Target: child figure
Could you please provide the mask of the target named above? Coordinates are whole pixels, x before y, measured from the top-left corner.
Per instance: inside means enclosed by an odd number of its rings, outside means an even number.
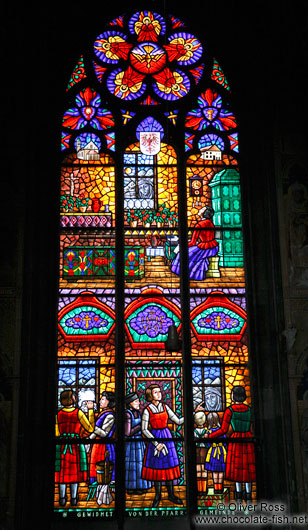
[[[206,456],[207,450],[207,445],[203,442],[196,442],[196,460],[197,480],[198,492],[206,494],[207,490],[207,472],[204,468],[204,464]],[[197,426],[194,430],[194,438],[200,440],[204,439],[204,436],[207,431],[206,424],[206,417],[204,412],[200,411],[194,414],[194,421]]]
[[[223,478],[226,466],[226,449],[224,443],[213,443],[207,445],[208,449],[205,460],[204,467],[206,471],[206,477],[208,471],[212,471],[214,486],[214,492],[215,494],[223,492]],[[221,427],[218,414],[216,412],[212,412],[208,414],[206,419],[207,423],[207,433],[210,434],[216,431]]]

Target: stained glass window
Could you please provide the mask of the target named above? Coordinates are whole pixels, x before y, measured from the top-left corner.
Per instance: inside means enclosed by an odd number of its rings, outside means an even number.
[[[103,22],[100,32],[91,37],[87,50],[81,50],[73,72],[68,75],[61,135],[60,247],[58,313],[58,381],[56,411],[56,456],[54,510],[57,517],[71,519],[82,517],[179,517],[216,509],[218,502],[252,502],[256,497],[254,443],[251,415],[251,394],[248,363],[246,292],[242,227],[242,204],[239,165],[239,131],[232,105],[232,93],[220,60],[208,54],[206,35],[195,35],[178,17],[145,10],[128,12],[110,21]]]

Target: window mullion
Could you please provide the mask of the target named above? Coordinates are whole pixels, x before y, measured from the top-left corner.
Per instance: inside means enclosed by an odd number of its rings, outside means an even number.
[[[186,182],[186,174],[184,150],[184,145],[178,153],[178,193],[179,215],[179,232],[181,271],[180,281],[181,297],[182,329],[182,352],[183,374],[183,390],[184,410],[185,420],[184,424],[185,430],[185,448],[186,470],[187,498],[188,513],[191,521],[193,516],[197,511],[197,489],[195,473],[196,465],[195,450],[193,434],[194,433],[193,406],[192,379],[192,373],[190,325],[190,286],[188,262],[188,238],[187,215]]]
[[[123,175],[124,168],[122,152],[119,141],[118,148],[120,154],[116,159],[116,183],[115,187],[116,199],[115,237],[116,251],[115,304],[116,309],[115,348],[115,378],[116,384],[115,388],[116,400],[116,461],[115,476],[116,484],[115,507],[115,515],[118,525],[119,530],[124,527],[125,503],[125,457],[124,424],[125,419],[124,412],[125,380],[125,346],[124,323],[124,302],[125,296],[124,291],[125,287],[124,280],[124,196]]]

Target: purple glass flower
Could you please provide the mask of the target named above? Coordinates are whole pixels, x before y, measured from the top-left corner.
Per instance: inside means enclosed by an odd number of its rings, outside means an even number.
[[[147,306],[144,310],[140,311],[137,316],[133,317],[130,322],[130,327],[140,335],[146,334],[149,338],[155,338],[161,335],[166,335],[168,331],[169,326],[174,325],[174,320],[167,315],[161,308],[155,305],[150,305],[152,306]]]
[[[108,110],[101,107],[101,99],[97,92],[88,87],[77,94],[75,101],[77,107],[71,108],[64,114],[63,121],[63,126],[70,129],[79,129],[84,127],[89,124],[94,128],[100,130],[109,128],[114,126],[114,120],[111,114]]]
[[[83,311],[73,317],[68,318],[65,323],[68,328],[79,329],[85,331],[89,331],[95,328],[99,328],[106,327],[108,323],[106,319],[103,318],[93,311]]]

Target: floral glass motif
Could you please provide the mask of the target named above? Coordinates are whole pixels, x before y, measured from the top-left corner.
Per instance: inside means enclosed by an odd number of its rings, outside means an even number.
[[[108,68],[97,64],[95,61],[92,61],[94,71],[99,82],[102,82],[103,78],[104,75]]]
[[[134,330],[140,335],[146,335],[150,338],[156,338],[160,335],[166,335],[168,331],[169,326],[174,325],[174,320],[166,315],[165,311],[163,311],[160,307],[153,305],[149,305],[135,317],[130,320],[130,327]]]
[[[223,108],[223,101],[220,94],[211,89],[207,89],[198,99],[199,109],[193,110],[188,113],[186,120],[186,127],[195,129],[196,130],[201,130],[206,128],[211,125],[220,130],[228,130],[237,126],[233,113]]]
[[[131,101],[142,96],[151,85],[154,91],[158,97],[166,100],[175,101],[187,95],[190,90],[190,83],[189,76],[182,69],[178,69],[177,65],[184,67],[196,64],[196,69],[190,71],[198,84],[204,67],[197,64],[203,54],[203,48],[200,41],[192,34],[183,32],[175,33],[168,36],[168,44],[165,44],[164,36],[167,28],[164,18],[158,14],[148,11],[136,12],[130,19],[128,26],[131,35],[125,35],[123,31],[109,30],[99,35],[94,44],[94,52],[98,60],[110,66],[120,64],[120,62],[127,61],[127,67],[117,68],[108,74],[106,82],[108,90],[117,97],[127,101]],[[96,62],[94,68],[98,78],[102,83],[105,70],[100,71],[100,65]],[[133,40],[137,38],[137,44]]]
[[[127,325],[135,343],[142,342],[157,343],[165,341],[167,338],[168,330],[169,326],[174,325],[178,327],[180,323],[178,316],[171,312],[171,310],[163,306],[157,304],[149,303],[141,307],[141,309],[136,310],[127,320]]]
[[[190,82],[188,76],[183,72],[179,70],[171,70],[167,68],[161,72],[153,76],[156,82],[153,85],[154,90],[157,95],[167,100],[173,100],[178,99],[184,96],[189,93],[190,87]]]
[[[114,120],[111,114],[108,110],[101,107],[101,96],[95,91],[88,87],[80,92],[75,98],[76,107],[72,108],[65,112],[63,119],[63,126],[70,129],[79,129],[84,127],[87,125],[91,125],[94,129],[103,130],[114,126]]]
[[[202,77],[202,76],[204,69],[204,65],[200,65],[195,68],[190,70],[190,72],[192,75],[195,81],[196,85],[198,85]]]
[[[70,140],[72,136],[73,135],[62,132],[61,135],[61,149],[62,151],[69,148],[70,142]]]

